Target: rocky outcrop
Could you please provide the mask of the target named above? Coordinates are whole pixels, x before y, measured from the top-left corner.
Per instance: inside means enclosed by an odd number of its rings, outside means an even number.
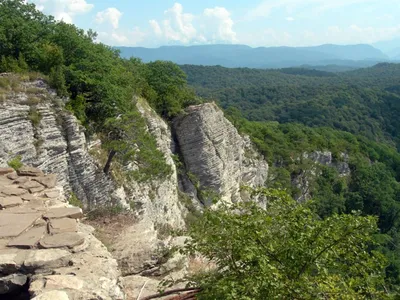
[[[66,192],[73,191],[84,204],[88,206],[109,202],[115,185],[104,175],[88,152],[83,128],[72,114],[63,109],[62,99],[58,98],[55,93],[48,89],[43,80],[36,80],[32,82],[14,80],[18,83],[17,87],[5,94],[5,101],[0,104],[0,166],[7,167],[7,162],[19,155],[24,163],[38,167],[46,172],[58,174],[59,184],[63,186]],[[12,77],[14,75],[3,75]]]
[[[300,202],[303,202],[312,199],[311,182],[315,180],[319,173],[318,166],[324,166],[334,168],[336,169],[340,177],[346,176],[350,176],[350,170],[348,162],[349,158],[347,153],[341,153],[340,158],[335,160],[333,158],[332,152],[328,151],[314,151],[310,153],[303,153],[302,160],[309,162],[309,168],[300,170],[296,175],[292,176],[292,185],[297,188],[298,192],[295,196],[295,199]]]
[[[144,100],[139,98],[136,103],[139,111],[146,120],[148,132],[152,134],[156,140],[158,149],[163,153],[167,164],[172,168],[171,175],[165,178],[155,179],[145,182],[127,181],[124,185],[125,199],[135,207],[135,211],[141,220],[149,220],[154,224],[161,226],[168,226],[172,228],[180,228],[184,227],[184,221],[185,209],[179,200],[178,193],[178,184],[177,171],[173,158],[174,145],[171,136],[171,132],[166,122],[157,115]]]
[[[186,170],[194,185],[203,190],[210,190],[220,196],[223,200],[231,202],[236,202],[241,200],[240,187],[246,185],[255,187],[263,185],[267,177],[268,169],[268,165],[253,148],[248,138],[244,138],[240,136],[236,129],[224,116],[222,111],[213,103],[207,103],[201,105],[189,107],[180,117],[176,118],[173,125],[180,152],[183,158]],[[206,205],[210,204],[207,199],[201,199]]]
[[[81,208],[70,206],[66,203],[62,186],[48,186],[49,181],[43,179],[54,177],[50,175],[42,175],[39,171],[28,176],[19,176],[15,173],[0,175],[0,295],[5,295],[12,299],[16,299],[29,289],[30,297],[34,299],[105,299],[114,300],[125,299],[120,280],[120,273],[117,267],[117,263],[101,242],[93,236],[93,228],[78,221],[83,216]],[[33,191],[30,186],[35,186],[40,189]],[[27,174],[25,171],[18,174]],[[34,167],[29,170],[34,171]]]

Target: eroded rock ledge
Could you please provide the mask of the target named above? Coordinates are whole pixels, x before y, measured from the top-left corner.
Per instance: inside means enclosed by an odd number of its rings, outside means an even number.
[[[240,186],[245,185],[255,187],[264,185],[266,179],[268,174],[268,165],[258,153],[254,149],[249,139],[240,135],[236,129],[225,117],[221,109],[219,109],[215,103],[206,103],[195,106],[191,106],[186,109],[185,113],[174,120],[174,129],[179,148],[182,154],[187,172],[192,176],[192,182],[196,180],[202,189],[210,189],[217,194],[221,196],[223,200],[234,202],[242,200],[243,196],[240,192]]]
[[[22,167],[17,174],[11,168],[0,168],[0,294],[8,295],[14,299],[27,299],[32,298],[37,300],[52,299],[72,300],[77,299],[124,299],[124,294],[119,282],[120,276],[116,261],[101,242],[94,237],[92,227],[78,222],[83,215],[80,208],[71,206],[66,203],[62,186],[56,185],[57,180],[55,175],[46,175],[40,170],[30,167]]]

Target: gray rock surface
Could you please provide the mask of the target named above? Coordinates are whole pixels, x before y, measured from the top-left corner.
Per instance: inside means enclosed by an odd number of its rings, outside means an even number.
[[[254,187],[263,185],[268,175],[268,165],[256,152],[253,148],[248,138],[244,138],[240,136],[236,129],[224,116],[222,111],[213,102],[187,108],[184,114],[174,120],[174,128],[180,151],[182,154],[187,172],[192,176],[191,181],[196,185],[193,181],[197,181],[201,189],[209,189],[222,197],[222,199],[231,202],[236,202],[241,200],[240,187],[246,185]],[[207,198],[202,200],[207,203]]]
[[[6,101],[0,103],[0,167],[7,167],[7,162],[18,155],[22,156],[22,163],[38,168],[46,173],[53,173],[58,175],[58,181],[64,188],[66,192],[73,191],[84,204],[89,205],[101,204],[110,201],[114,186],[110,179],[105,176],[94,160],[89,154],[83,128],[74,116],[62,109],[62,100],[56,97],[55,93],[48,89],[46,84],[40,79],[33,82],[22,82],[18,93],[10,92],[6,97]],[[40,116],[39,125],[35,125],[28,119],[32,111],[38,112]],[[30,87],[39,91],[33,96],[27,91]],[[39,99],[38,103],[31,101],[32,97]],[[1,172],[10,172],[6,168]]]
[[[178,180],[176,167],[173,158],[174,145],[171,135],[171,131],[166,122],[157,115],[143,99],[137,99],[137,106],[142,115],[145,119],[147,124],[148,130],[156,139],[158,148],[164,155],[167,164],[171,166],[172,170],[172,174],[167,178],[158,179],[151,182],[140,183],[132,181],[126,183],[122,191],[127,202],[132,203],[139,218],[147,222],[146,219],[150,220],[153,224],[175,228],[182,228],[184,224],[185,209],[179,200],[178,193]]]

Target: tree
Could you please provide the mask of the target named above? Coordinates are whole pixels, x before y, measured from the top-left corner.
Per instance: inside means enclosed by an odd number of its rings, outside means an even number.
[[[187,251],[202,255],[216,265],[215,270],[191,278],[194,286],[201,288],[198,299],[363,299],[383,299],[387,296],[383,290],[385,261],[382,255],[371,250],[374,244],[373,235],[377,232],[376,217],[364,217],[357,214],[333,215],[322,220],[310,210],[310,204],[300,204],[291,199],[284,191],[263,189],[256,192],[266,198],[268,208],[264,209],[253,202],[236,204],[228,206],[222,204],[216,210],[208,209],[190,231],[192,241],[187,244]]]
[[[149,85],[156,93],[149,101],[153,108],[161,115],[165,118],[169,119],[175,116],[185,107],[191,104],[195,103],[195,99],[194,92],[188,88],[186,75],[177,64],[167,61],[156,61],[148,64],[144,74],[145,78]]]

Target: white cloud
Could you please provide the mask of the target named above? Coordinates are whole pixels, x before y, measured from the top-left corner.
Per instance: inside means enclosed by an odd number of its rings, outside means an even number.
[[[247,12],[245,19],[249,20],[262,17],[267,17],[271,15],[272,11],[279,9],[282,9],[291,14],[301,8],[307,8],[306,10],[308,14],[320,15],[322,13],[331,10],[346,7],[351,5],[362,4],[375,4],[382,5],[382,0],[278,0],[280,1],[263,0],[255,7]],[[385,5],[393,4],[394,5],[398,4],[398,0],[385,0]]]
[[[195,39],[197,32],[192,23],[195,15],[183,12],[183,7],[180,3],[175,3],[172,8],[165,11],[164,14],[166,18],[163,22],[164,35],[167,40],[178,41],[183,43],[187,43]]]
[[[293,22],[295,19],[292,17],[288,17],[285,19],[289,22]]]
[[[152,29],[157,36],[161,36],[162,35],[162,31],[160,26],[158,22],[155,20],[150,20],[149,23]]]
[[[226,8],[222,7],[216,7],[214,8],[209,8],[205,9],[203,14],[206,19],[204,23],[208,25],[204,27],[208,27],[211,32],[213,32],[211,36],[213,41],[237,42],[236,34],[233,30],[234,21],[232,19],[230,13]]]
[[[171,8],[167,9],[164,13],[165,18],[159,21],[155,20],[150,20],[149,23],[154,34],[164,42],[169,43],[171,42],[184,44],[197,43],[226,42],[236,42],[237,40],[235,31],[233,30],[234,22],[229,11],[223,7],[206,8],[201,15],[195,15],[184,12],[183,6],[179,3],[175,3]]]
[[[54,16],[56,20],[62,20],[67,23],[73,23],[73,17],[79,14],[83,14],[87,13],[93,9],[94,5],[86,2],[86,0],[30,0],[29,2],[36,4],[37,9]]]
[[[141,31],[139,27],[136,27],[129,31],[117,31],[115,30],[111,32],[106,32],[102,31],[98,33],[97,42],[101,42],[108,45],[117,46],[135,46],[139,43],[143,41],[146,35],[145,33]]]
[[[383,27],[379,28],[369,27],[364,27],[356,25],[352,25],[348,26],[331,26],[324,29],[320,29],[313,31],[307,30],[292,32],[288,32],[283,30],[268,28],[238,36],[241,43],[244,43],[253,46],[308,46],[325,44],[329,43],[336,44],[371,44],[383,40],[390,40],[400,35],[400,25],[392,27]]]
[[[115,30],[116,29],[117,29],[119,25],[119,21],[122,16],[122,13],[117,9],[113,7],[109,7],[111,8],[108,8],[103,11],[97,13],[96,16],[96,22],[100,24],[104,23],[105,22],[109,22]]]

